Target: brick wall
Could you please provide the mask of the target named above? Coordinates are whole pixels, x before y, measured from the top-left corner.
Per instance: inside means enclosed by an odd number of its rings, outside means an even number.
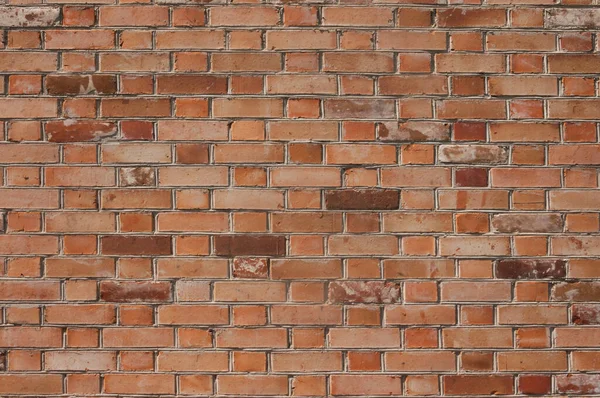
[[[0,237],[0,396],[59,396],[370,396],[569,395],[600,394],[600,193],[598,186],[600,100],[598,96],[600,5],[597,0],[465,0],[254,1],[132,0],[6,0],[0,7],[1,46],[0,55],[0,208],[3,222]]]

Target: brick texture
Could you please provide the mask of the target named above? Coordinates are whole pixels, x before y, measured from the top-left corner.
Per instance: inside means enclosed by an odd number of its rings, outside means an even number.
[[[598,187],[600,100],[600,0],[119,0],[3,0],[0,9],[0,397],[187,397],[547,396],[600,396],[600,192]]]

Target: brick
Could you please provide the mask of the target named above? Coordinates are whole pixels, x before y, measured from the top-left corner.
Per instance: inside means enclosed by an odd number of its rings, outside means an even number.
[[[548,233],[555,232],[561,232],[563,229],[563,222],[559,214],[499,214],[492,217],[492,227],[495,231],[512,233],[529,232],[544,232]]]
[[[209,325],[213,324],[217,325],[222,324],[227,324],[229,316],[228,317],[227,307],[219,306],[208,306],[196,305],[190,306],[168,305],[159,308],[158,314],[159,324],[188,324]],[[190,310],[200,311],[195,315],[190,317]]]
[[[573,304],[571,314],[571,319],[572,323],[579,325],[591,325],[600,323],[600,307],[595,304]]]
[[[331,388],[332,394],[344,396],[360,394],[369,396],[378,395],[396,395],[402,393],[401,380],[401,376],[377,375],[331,375]]]
[[[270,329],[221,329],[216,332],[216,344],[218,347],[229,348],[241,347],[262,348],[287,348],[287,334],[285,329],[277,328],[272,328]]]
[[[329,284],[329,291],[328,293],[329,301],[333,303],[351,304],[360,303],[395,303],[400,301],[400,286],[396,284],[376,281],[349,281],[345,282],[333,282]]]
[[[5,347],[29,348],[32,347],[42,348],[61,347],[62,345],[62,332],[60,328],[52,327],[32,327],[15,326],[9,327],[0,328],[0,342]]]
[[[559,393],[574,394],[594,394],[600,391],[599,385],[600,377],[594,374],[566,374],[556,376],[557,390]]]
[[[164,75],[157,78],[157,92],[160,94],[202,94],[208,95],[213,94],[225,94],[227,90],[227,82],[226,78],[218,76],[190,75],[178,75],[174,76]]]
[[[287,50],[310,49],[336,49],[336,31],[316,30],[289,30],[285,31],[279,30],[275,30],[266,32],[266,48],[270,50]]]
[[[567,310],[566,306],[554,305],[533,305],[531,306],[525,305],[516,307],[500,306],[498,308],[498,319],[500,324],[525,324],[529,323],[542,324],[567,324]]]
[[[116,370],[117,360],[116,354],[113,352],[89,352],[67,351],[55,351],[46,353],[45,358],[45,368],[48,370],[66,370],[71,371],[84,370],[88,371],[109,370]]]
[[[249,395],[254,395],[258,394],[265,395],[287,395],[288,391],[288,377],[280,375],[219,375],[217,378],[217,393],[222,394]]]
[[[87,305],[57,305],[47,306],[45,310],[45,315],[44,322],[51,324],[74,324],[78,325],[97,324],[103,324],[107,325],[116,323],[116,309],[113,305],[95,304]]]
[[[383,213],[383,230],[387,232],[452,232],[452,218],[446,214],[409,213]]]
[[[59,17],[60,9],[57,7],[10,7],[4,6],[0,8],[0,24],[5,27],[50,27],[59,23]]]
[[[325,191],[325,204],[327,209],[336,210],[390,210],[397,209],[399,205],[399,191],[393,190],[366,190],[355,189],[351,190],[331,190]]]
[[[7,394],[63,394],[62,376],[57,374],[34,374],[28,375],[11,374],[7,375],[0,375],[0,393]]]
[[[158,140],[177,141],[197,140],[202,141],[215,141],[228,140],[227,122],[213,121],[179,120],[162,120],[158,122]]]
[[[106,138],[115,136],[117,133],[117,125],[111,122],[107,122],[66,120],[64,121],[50,121],[45,124],[45,131],[50,142],[75,142],[98,141]]]
[[[152,237],[136,236],[105,236],[101,238],[101,249],[104,254],[111,255],[167,255],[172,253],[171,240],[169,236],[156,236]]]
[[[548,27],[555,28],[563,27],[573,28],[571,27],[591,28],[600,26],[600,13],[598,10],[591,8],[585,8],[581,9],[553,9],[548,12],[545,19]]]
[[[378,49],[390,50],[446,50],[447,46],[447,34],[444,32],[435,31],[415,32],[408,32],[404,30],[382,30],[378,33],[376,45]]]
[[[292,352],[290,353],[272,353],[272,363],[273,371],[278,372],[317,372],[342,371],[342,357],[340,352]]]
[[[189,371],[216,372],[228,370],[228,356],[226,352],[190,352],[166,351],[160,353],[157,358],[159,371]]]
[[[301,325],[305,324],[314,325],[341,325],[342,319],[342,310],[340,306],[324,305],[315,305],[311,306],[303,305],[297,305],[277,306],[273,305],[271,311],[271,320],[274,325]]]
[[[169,347],[173,346],[173,330],[169,328],[121,328],[112,328],[103,330],[103,341],[105,347],[112,347],[116,348],[121,347]]]
[[[505,68],[504,56],[493,54],[436,54],[435,61],[437,71],[442,73],[453,72],[489,73],[500,73],[505,71],[506,67]]]
[[[269,236],[251,235],[229,236],[223,235],[215,237],[215,254],[222,256],[256,255],[277,256],[285,254],[285,238],[282,236]]]
[[[462,375],[460,376],[443,376],[444,393],[450,395],[464,395],[497,394],[508,395],[514,392],[512,376],[503,376],[487,375],[483,376],[475,375]]]
[[[450,125],[446,123],[411,121],[407,122],[393,123],[392,122],[378,123],[378,140],[385,141],[448,141],[450,137]]]
[[[335,72],[360,72],[365,73],[392,72],[394,67],[393,62],[393,58],[391,53],[357,53],[347,52],[343,53],[333,52],[328,52],[324,54],[324,62],[323,67],[324,71]]]
[[[151,375],[145,374],[109,374],[104,379],[104,391],[110,394],[130,394],[141,393],[164,394],[175,393],[175,376],[167,374],[155,374]]]
[[[394,328],[375,329],[363,328],[331,328],[329,336],[329,343],[332,348],[396,348],[401,345],[398,330]]]
[[[456,323],[456,314],[454,306],[444,305],[400,305],[396,306],[390,306],[385,309],[385,325],[452,325]]]
[[[135,7],[131,6],[123,6],[105,6],[100,8],[99,19],[99,26],[164,26],[168,25],[169,15],[168,7],[158,6]]]
[[[501,259],[496,262],[495,267],[495,273],[497,278],[516,279],[561,279],[566,277],[566,262],[562,260],[526,259]]]
[[[386,370],[400,372],[414,371],[425,372],[433,372],[456,371],[456,357],[454,353],[441,351],[421,351],[419,352],[389,352],[385,354],[385,364]]]
[[[171,295],[171,285],[164,282],[118,282],[104,281],[100,283],[100,299],[109,302],[133,302],[137,301],[148,302],[158,302],[170,300]]]
[[[115,94],[117,89],[116,77],[113,75],[103,75],[98,74],[94,75],[50,75],[46,77],[45,81],[48,94],[55,95],[96,94]]]
[[[102,116],[113,117],[161,117],[170,116],[171,112],[171,105],[168,99],[139,98],[131,99],[111,98],[109,99],[103,99],[101,106],[101,112]]]
[[[50,30],[45,31],[46,43],[46,49],[72,49],[76,50],[85,49],[111,49],[114,45],[115,35],[114,31],[108,30],[95,30],[91,31],[81,30]]]

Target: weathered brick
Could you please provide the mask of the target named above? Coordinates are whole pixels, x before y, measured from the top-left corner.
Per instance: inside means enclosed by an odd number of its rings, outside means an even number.
[[[497,278],[508,279],[561,279],[566,277],[566,261],[562,260],[528,259],[502,259],[495,262],[495,274]]]
[[[60,8],[56,7],[18,7],[2,6],[0,9],[0,25],[6,27],[48,27],[53,26],[59,23]]]
[[[329,301],[333,303],[352,304],[363,303],[367,303],[371,304],[376,303],[380,304],[383,303],[387,304],[400,302],[400,285],[391,282],[369,281],[341,281],[339,282],[331,282],[329,285]]]
[[[532,232],[547,232],[545,233],[560,232],[563,230],[563,220],[559,214],[499,214],[492,217],[492,226],[495,231],[507,233]]]
[[[89,121],[84,121],[69,119],[62,121],[50,121],[45,124],[45,130],[49,142],[75,142],[98,141],[106,138],[115,136],[117,133],[117,125],[111,122]]]
[[[571,323],[579,325],[595,325],[600,324],[600,305],[596,304],[573,304],[571,311]]]
[[[100,299],[109,302],[134,302],[138,301],[145,302],[159,302],[171,300],[171,284],[164,282],[124,282],[102,281],[100,284]]]
[[[117,90],[117,83],[116,76],[112,75],[103,75],[98,74],[94,75],[50,75],[46,77],[46,88],[49,95],[71,95],[100,94],[115,94]]]
[[[438,158],[441,163],[492,164],[506,163],[508,159],[508,151],[503,147],[495,146],[473,145],[441,145],[438,150]]]
[[[581,28],[594,29],[600,27],[600,10],[592,8],[584,8],[580,9],[550,9],[546,15],[546,23],[549,28],[561,28],[559,27],[568,28],[577,27]]]
[[[589,301],[600,301],[600,283],[594,282],[582,282],[563,282],[556,284],[552,287],[551,299],[555,301],[572,301],[576,302]]]
[[[448,141],[450,137],[450,125],[446,123],[411,121],[395,123],[392,122],[378,123],[378,138],[382,141]]]
[[[596,394],[600,392],[600,376],[595,374],[565,374],[556,376],[557,390],[558,393],[569,394]]]

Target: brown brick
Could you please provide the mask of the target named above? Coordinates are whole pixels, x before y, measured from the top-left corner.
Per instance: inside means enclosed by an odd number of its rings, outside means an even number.
[[[495,265],[495,274],[497,278],[508,279],[560,279],[566,277],[566,261],[562,260],[528,259],[503,259],[497,261]]]
[[[117,135],[117,127],[116,123],[95,121],[84,121],[66,120],[64,121],[50,121],[45,124],[45,131],[50,142],[75,142],[96,141]]]
[[[216,255],[229,257],[238,256],[251,256],[255,255],[274,256],[281,256],[285,254],[285,237],[274,235],[220,235],[214,237],[214,251]]]
[[[172,298],[171,287],[171,283],[161,282],[126,282],[102,281],[100,284],[100,296],[101,300],[109,302],[157,302],[168,301]]]
[[[103,254],[110,255],[167,255],[172,254],[171,239],[169,236],[103,236],[101,239],[101,249]]]
[[[398,209],[399,205],[399,201],[400,191],[396,190],[376,189],[354,189],[352,190],[331,190],[325,191],[325,204],[327,209],[334,210],[391,210]]]
[[[117,90],[117,85],[116,76],[112,75],[50,75],[46,77],[46,86],[48,94],[53,95],[71,95],[94,94],[115,94]]]

